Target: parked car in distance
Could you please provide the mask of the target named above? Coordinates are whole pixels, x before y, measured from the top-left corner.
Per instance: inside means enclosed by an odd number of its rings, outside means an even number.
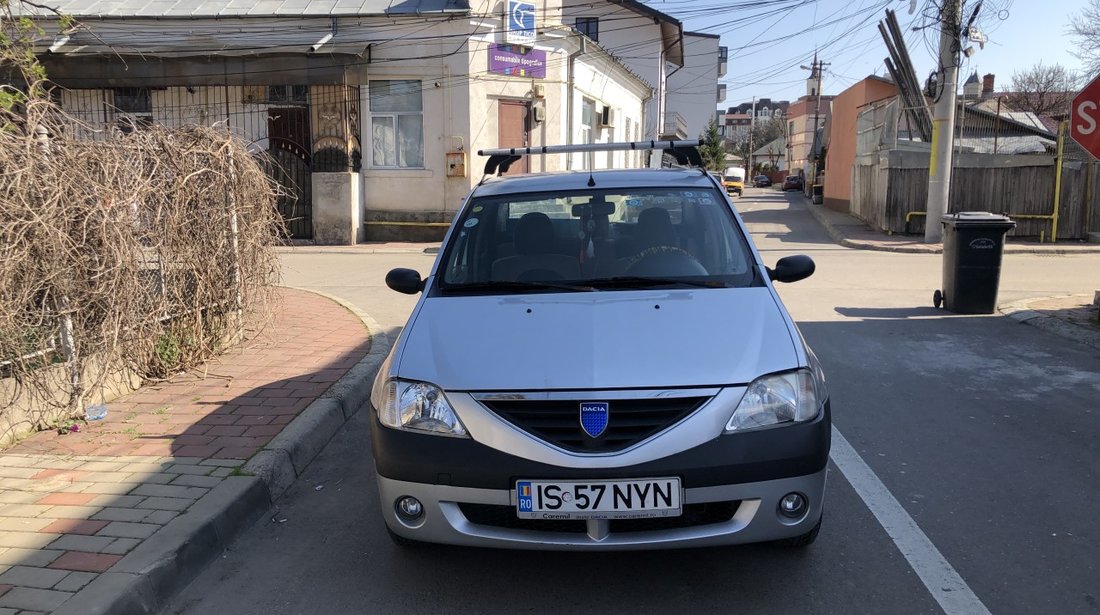
[[[771,179],[764,175],[759,175],[754,178],[754,186],[759,188],[764,187],[768,187],[772,185]]]
[[[460,209],[427,278],[413,269],[394,269],[385,278],[390,289],[420,297],[406,325],[377,374],[370,400],[371,437],[381,513],[393,540],[403,546],[424,542],[484,547],[595,551],[715,546],[762,542],[805,548],[820,530],[830,441],[830,401],[821,367],[782,303],[774,285],[803,279],[815,271],[809,256],[785,256],[769,268],[722,187],[701,168],[623,169],[495,176],[516,150],[487,150],[486,179],[476,185]],[[693,146],[669,142],[600,144],[606,152],[643,148],[684,150]],[[587,145],[531,147],[527,154],[584,152]]]
[[[790,175],[785,178],[782,187],[782,191],[793,190],[803,190],[803,181],[801,176],[795,175]]]

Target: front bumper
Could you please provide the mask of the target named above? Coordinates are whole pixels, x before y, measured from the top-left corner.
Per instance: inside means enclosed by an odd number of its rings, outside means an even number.
[[[651,461],[617,467],[563,467],[512,455],[473,440],[418,434],[382,427],[372,409],[372,440],[382,512],[388,527],[397,534],[415,540],[462,545],[550,549],[632,549],[724,545],[776,540],[808,533],[820,519],[831,434],[830,405],[827,401],[823,413],[806,423],[721,436],[697,446]],[[515,481],[519,479],[604,480],[673,476],[681,478],[686,518],[688,506],[717,503],[736,511],[722,520],[710,517],[698,523],[642,532],[636,527],[618,534],[615,521],[580,521],[564,529],[558,524],[485,523],[466,514],[472,505],[486,505],[504,521],[515,513]],[[791,520],[778,515],[778,500],[792,491],[805,495],[810,505],[803,519]],[[402,496],[414,496],[424,505],[425,513],[416,523],[406,524],[397,518],[393,503]]]
[[[394,533],[414,540],[467,546],[551,550],[628,550],[718,546],[770,541],[806,534],[820,521],[827,470],[823,469],[811,475],[751,483],[684,489],[683,505],[737,501],[736,511],[731,518],[693,526],[649,531],[614,532],[614,521],[594,520],[572,522],[583,525],[583,531],[562,530],[561,522],[551,522],[545,530],[535,529],[537,523],[524,528],[494,526],[474,522],[463,512],[464,505],[489,505],[515,508],[514,490],[469,488],[409,482],[377,477],[384,521]],[[778,512],[779,499],[792,491],[805,495],[810,504],[805,516],[796,520],[785,519]],[[424,506],[424,515],[413,524],[407,524],[397,518],[393,503],[400,496],[415,496]]]

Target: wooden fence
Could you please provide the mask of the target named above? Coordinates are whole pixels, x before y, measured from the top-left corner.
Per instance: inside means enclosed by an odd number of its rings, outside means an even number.
[[[1049,216],[1054,210],[1055,157],[1045,155],[1006,155],[962,154],[955,157],[948,211],[983,211],[1006,214],[1018,222],[1012,236],[1051,239],[1052,220],[1033,216]],[[890,233],[923,234],[927,200],[929,155],[924,152],[893,150],[874,156],[865,156],[853,166],[851,212],[877,229]],[[1063,162],[1057,238],[1061,240],[1086,240],[1089,232],[1100,232],[1100,189],[1096,163],[1077,160]]]

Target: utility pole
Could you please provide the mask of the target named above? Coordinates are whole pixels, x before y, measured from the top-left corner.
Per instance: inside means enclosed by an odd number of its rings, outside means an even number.
[[[958,68],[958,56],[960,44],[961,12],[961,0],[943,0],[940,16],[940,35],[939,64],[941,68],[940,91],[934,106],[928,197],[925,224],[925,243],[939,243],[942,239],[941,217],[948,211],[953,151],[952,145],[955,123]]]
[[[822,74],[825,66],[832,64],[817,60],[817,53],[815,52],[814,59],[810,67],[801,66],[801,68],[811,70],[811,79],[816,78],[816,86],[814,90],[815,103],[814,128],[810,140],[810,147],[807,157],[811,164],[811,173],[807,183],[805,182],[803,188],[807,195],[812,194],[812,186],[816,179],[817,171],[817,159],[814,152],[815,146],[817,143],[817,132],[819,127],[822,79]]]
[[[756,104],[756,97],[753,95],[752,103],[752,107],[750,119],[749,144],[745,165],[745,179],[747,182],[752,173],[752,154],[754,150],[754,143],[753,134],[755,122]]]

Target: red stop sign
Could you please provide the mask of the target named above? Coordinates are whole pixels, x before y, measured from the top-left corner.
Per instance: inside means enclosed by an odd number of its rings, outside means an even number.
[[[1071,109],[1070,128],[1070,137],[1089,152],[1093,157],[1100,158],[1100,76],[1096,76],[1073,100]]]

